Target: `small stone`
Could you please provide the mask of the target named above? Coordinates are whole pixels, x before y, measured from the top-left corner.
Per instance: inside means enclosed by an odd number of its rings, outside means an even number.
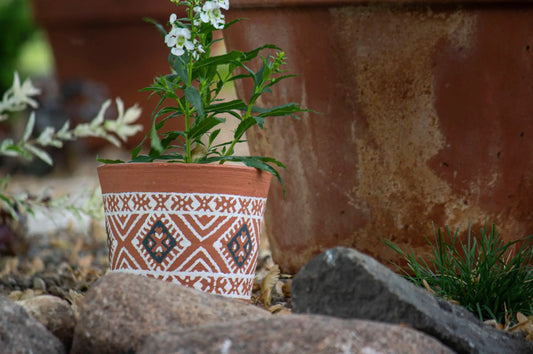
[[[41,290],[45,292],[46,292],[46,285],[45,281],[41,278],[37,277],[34,277],[32,281],[32,288],[35,290]]]
[[[258,319],[271,316],[269,312],[242,301],[225,298],[171,283],[143,276],[112,272],[104,276],[92,285],[86,294],[75,331],[72,353],[104,353],[133,352],[139,349],[145,337],[171,329],[175,330],[189,328],[211,322],[224,323],[234,320]]]
[[[67,298],[68,296],[68,291],[58,286],[53,285],[49,287],[48,292],[49,294],[62,298]]]
[[[64,345],[38,321],[27,313],[23,307],[10,300],[4,296],[0,296],[0,348],[2,353],[21,353],[46,354],[65,353]]]
[[[17,303],[23,306],[29,314],[41,323],[62,342],[67,351],[69,351],[71,347],[76,320],[74,313],[70,305],[67,301],[55,296],[47,295],[43,295],[19,301]]]

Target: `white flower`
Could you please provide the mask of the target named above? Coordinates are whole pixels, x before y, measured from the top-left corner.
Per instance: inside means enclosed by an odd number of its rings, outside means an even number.
[[[189,51],[194,49],[194,44],[190,41],[191,33],[189,29],[185,28],[179,28],[175,27],[165,36],[165,42],[169,48],[172,48],[171,51],[173,55],[179,56],[183,55],[185,51],[184,48]]]
[[[227,10],[229,10],[229,0],[216,0],[216,1],[220,7],[221,8]]]
[[[217,0],[213,1],[206,1],[201,9],[199,7],[195,7],[194,10],[195,12],[199,12],[201,21],[205,23],[211,23],[216,29],[220,29],[224,28],[225,21],[224,16],[221,12],[221,8],[229,7],[229,1]],[[222,4],[224,7],[221,6],[221,2]]]
[[[174,24],[177,19],[177,15],[174,13],[173,12],[170,16],[169,20],[170,24],[174,27]]]
[[[202,45],[199,41],[195,39],[193,43],[195,47],[195,51],[191,53],[193,57],[196,61],[197,60],[199,59],[201,54],[206,52],[205,51]]]

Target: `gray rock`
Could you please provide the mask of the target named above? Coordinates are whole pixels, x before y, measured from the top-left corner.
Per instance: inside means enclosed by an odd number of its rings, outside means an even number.
[[[271,316],[269,312],[239,300],[233,300],[214,295],[203,293],[197,290],[146,277],[121,273],[110,273],[94,283],[86,294],[75,331],[72,353],[103,353],[134,352],[139,348],[146,336],[170,330],[179,330],[213,322],[223,323],[233,320],[257,319]]]
[[[62,342],[67,352],[69,351],[71,347],[76,320],[74,312],[69,302],[58,297],[49,295],[43,295],[21,300],[16,302],[24,307],[27,312],[41,323]]]
[[[440,353],[454,353],[450,349],[431,337],[407,327],[360,320],[343,320],[325,316],[307,315],[279,315],[261,319],[236,321],[222,324],[218,323],[210,324],[187,330],[161,333],[147,338],[144,345],[138,353],[143,354],[194,353],[230,353],[234,354],[263,353],[291,354],[296,353],[359,353],[363,354],[376,353],[409,353],[413,354]]]
[[[398,324],[405,323],[436,338],[459,353],[533,353],[533,346],[525,340],[512,336],[506,332],[498,331],[484,325],[465,309],[435,297],[425,290],[414,285],[380,264],[372,258],[352,249],[339,247],[324,252],[308,263],[295,277],[292,284],[293,308],[294,313],[309,313],[329,315],[344,318],[358,318]]]
[[[23,307],[10,300],[4,296],[0,296],[0,353],[23,353],[42,354],[65,353],[64,345],[38,321],[27,313]]]

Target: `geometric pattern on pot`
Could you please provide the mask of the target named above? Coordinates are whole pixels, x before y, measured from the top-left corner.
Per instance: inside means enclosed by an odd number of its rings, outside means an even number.
[[[107,193],[103,195],[111,270],[145,275],[195,288],[202,291],[246,300],[250,299],[256,269],[261,225],[267,198],[248,197],[223,194],[185,193],[142,193]]]
[[[178,244],[170,232],[166,227],[161,220],[158,220],[152,227],[148,234],[144,237],[142,244],[147,251],[150,255],[156,262],[161,263],[172,249]]]
[[[242,267],[245,262],[249,256],[252,248],[252,244],[248,229],[245,223],[241,228],[230,240],[227,245],[228,250],[236,264],[239,268]]]

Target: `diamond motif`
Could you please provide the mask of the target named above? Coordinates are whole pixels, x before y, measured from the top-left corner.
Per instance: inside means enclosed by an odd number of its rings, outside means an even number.
[[[142,242],[147,251],[150,255],[156,262],[161,263],[169,252],[175,247],[177,243],[161,220],[158,220],[152,227]]]
[[[227,247],[231,256],[240,269],[244,264],[250,254],[252,250],[252,244],[248,228],[246,224],[243,225],[231,240],[228,242]]]

